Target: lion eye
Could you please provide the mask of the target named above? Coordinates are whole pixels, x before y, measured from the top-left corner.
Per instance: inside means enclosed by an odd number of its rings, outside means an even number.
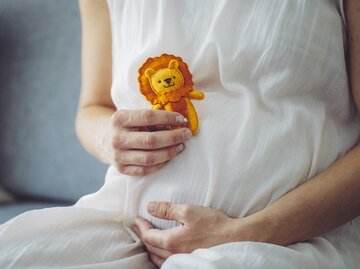
[[[173,76],[174,79],[177,77]]]
[[[161,80],[159,80],[158,83],[161,83]]]

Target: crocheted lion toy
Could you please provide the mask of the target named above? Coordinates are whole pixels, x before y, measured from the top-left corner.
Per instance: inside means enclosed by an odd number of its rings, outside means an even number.
[[[199,100],[204,99],[204,94],[197,90],[193,89],[193,85],[192,76],[188,69],[187,64],[179,57],[173,55],[163,54],[161,56],[153,58],[148,58],[144,64],[140,67],[138,80],[140,85],[140,91],[152,105],[152,108],[158,110],[166,110],[181,113],[188,121],[188,127],[194,135],[198,132],[199,126],[197,114],[195,109],[190,99]]]

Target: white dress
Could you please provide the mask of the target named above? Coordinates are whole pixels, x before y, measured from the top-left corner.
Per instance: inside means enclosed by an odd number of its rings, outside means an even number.
[[[359,122],[349,93],[344,52],[344,32],[346,28],[342,14],[342,0],[331,0],[109,0],[113,39],[113,73],[112,98],[118,109],[134,109],[151,108],[140,92],[137,80],[138,69],[147,58],[166,53],[182,57],[192,73],[196,88],[205,93],[206,100],[193,102],[199,115],[200,129],[198,135],[187,142],[185,151],[156,173],[141,178],[122,175],[111,165],[108,170],[104,185],[98,192],[81,198],[74,207],[47,209],[28,212],[0,226],[0,268],[153,268],[141,244],[128,230],[135,215],[143,216],[159,228],[170,228],[177,223],[152,218],[146,212],[146,203],[151,200],[171,201],[175,203],[199,204],[219,209],[229,216],[240,218],[254,213],[268,206],[290,190],[305,182],[330,165],[354,146],[360,135]],[[196,250],[190,254],[177,254],[170,257],[162,267],[166,269],[184,268],[217,269],[244,268],[293,269],[306,268],[360,268],[360,218],[322,236],[286,247],[263,243],[237,242]]]

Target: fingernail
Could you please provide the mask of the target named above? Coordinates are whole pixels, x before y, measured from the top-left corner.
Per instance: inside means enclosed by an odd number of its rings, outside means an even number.
[[[179,123],[184,123],[185,122],[185,118],[183,116],[179,115],[177,115],[176,118],[176,122]]]
[[[176,152],[179,153],[183,151],[184,147],[184,145],[183,144],[179,144],[176,148]]]
[[[155,202],[149,202],[147,207],[147,211],[151,214],[154,214],[156,211],[157,203]]]
[[[188,128],[186,131],[185,129],[183,136],[184,134],[184,139],[189,139],[191,136],[192,135],[190,130]]]

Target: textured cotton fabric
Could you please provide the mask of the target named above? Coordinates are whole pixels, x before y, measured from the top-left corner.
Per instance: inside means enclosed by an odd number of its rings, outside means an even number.
[[[200,129],[199,134],[187,142],[185,151],[156,173],[143,177],[131,177],[119,174],[114,166],[109,167],[103,187],[96,193],[83,197],[75,207],[48,209],[26,213],[0,227],[0,262],[2,268],[21,266],[75,268],[153,268],[139,240],[129,231],[134,217],[140,215],[160,228],[169,228],[177,223],[153,218],[146,213],[146,202],[153,200],[163,200],[175,203],[198,204],[215,208],[234,218],[244,217],[263,209],[292,189],[305,182],[330,165],[354,146],[359,138],[359,124],[349,90],[344,52],[345,28],[341,1],[333,0],[181,0],[109,0],[113,39],[113,83],[111,93],[117,109],[136,109],[151,108],[149,104],[140,93],[137,81],[138,69],[147,58],[166,53],[181,56],[188,64],[197,88],[206,94],[206,100],[193,102],[199,115]],[[215,269],[232,268],[358,268],[360,263],[360,220],[356,220],[326,234],[305,242],[285,247],[262,243],[238,242],[197,250],[190,254],[179,254],[171,256],[162,267],[166,269],[185,268]]]

